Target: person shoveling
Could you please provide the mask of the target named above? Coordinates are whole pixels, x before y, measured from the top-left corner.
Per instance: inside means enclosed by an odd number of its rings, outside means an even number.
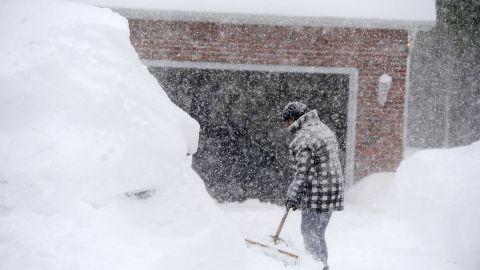
[[[323,262],[323,270],[328,270],[328,253],[325,238],[325,232],[333,211],[343,211],[344,191],[344,182],[343,173],[339,157],[339,148],[335,134],[319,119],[317,110],[309,110],[307,106],[300,102],[289,102],[282,111],[282,117],[290,130],[295,136],[289,146],[290,155],[293,162],[294,172],[293,180],[287,189],[286,211],[274,238],[274,244],[276,244],[282,227],[289,210],[302,209],[301,231],[304,241],[305,249],[312,255],[314,259]],[[277,249],[278,254],[284,254],[281,250]],[[263,245],[267,248],[272,248],[271,246]]]
[[[288,188],[286,204],[287,208],[302,209],[301,231],[303,236],[305,248],[315,259],[321,261],[324,266],[324,270],[328,270],[328,253],[325,238],[325,232],[333,211],[343,211],[344,189],[344,180],[339,155],[339,148],[335,134],[319,119],[317,110],[308,110],[307,106],[300,102],[290,102],[284,109],[282,113],[283,120],[287,123],[289,129],[295,136],[289,146],[291,157],[294,163],[294,179]]]

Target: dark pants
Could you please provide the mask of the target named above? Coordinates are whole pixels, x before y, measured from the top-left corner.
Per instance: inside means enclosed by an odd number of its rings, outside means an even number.
[[[306,250],[318,261],[322,261],[325,266],[327,266],[328,253],[327,246],[325,239],[325,232],[331,216],[333,212],[321,212],[313,210],[303,210],[302,213],[301,229],[303,237]]]

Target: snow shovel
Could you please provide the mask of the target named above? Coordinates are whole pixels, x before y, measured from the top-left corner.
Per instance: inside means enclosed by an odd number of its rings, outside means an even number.
[[[279,259],[284,262],[288,264],[295,264],[299,257],[295,254],[280,248],[276,247],[280,240],[280,234],[284,224],[287,216],[289,212],[289,208],[287,208],[282,218],[275,234],[276,235],[271,235],[272,240],[274,245],[269,245],[258,242],[253,240],[245,239],[247,246],[253,246],[261,248],[264,253],[269,256]]]

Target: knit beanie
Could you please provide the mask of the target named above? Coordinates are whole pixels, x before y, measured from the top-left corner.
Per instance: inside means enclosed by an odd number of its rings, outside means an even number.
[[[282,117],[285,122],[289,119],[297,120],[299,118],[309,110],[306,104],[296,101],[292,102],[289,102],[284,108],[282,112]]]

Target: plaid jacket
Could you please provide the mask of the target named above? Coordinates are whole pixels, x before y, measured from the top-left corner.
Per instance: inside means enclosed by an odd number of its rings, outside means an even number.
[[[292,124],[289,129],[295,136],[289,146],[291,157],[293,161],[294,178],[287,191],[287,199],[291,200],[297,203],[300,209],[313,209],[325,212],[334,210],[338,211],[343,210],[344,192],[344,179],[340,161],[339,160],[339,149],[335,134],[323,123],[319,119],[317,110],[312,110],[303,115]]]

